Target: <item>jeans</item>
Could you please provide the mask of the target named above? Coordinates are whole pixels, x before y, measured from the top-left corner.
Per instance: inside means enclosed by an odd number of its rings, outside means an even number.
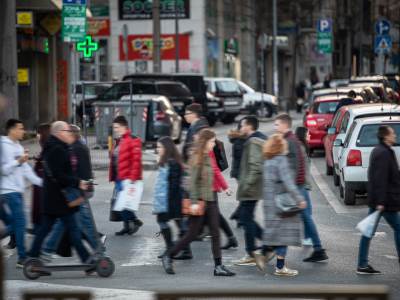
[[[393,212],[383,211],[377,221],[374,231],[374,234],[377,228],[381,217],[383,216],[387,223],[391,226],[394,231],[394,237],[397,253],[400,259],[400,214],[397,212]],[[368,257],[370,242],[372,238],[367,238],[369,237],[362,236],[360,241],[360,245],[358,259],[358,267],[362,268],[368,266]],[[368,215],[373,213],[376,209],[370,207]]]
[[[286,257],[288,248],[287,246],[276,246],[275,245],[274,250],[277,256],[284,257]]]
[[[127,210],[124,210],[120,212],[121,219],[125,222],[127,222],[137,220],[137,217],[135,213],[131,211]],[[118,180],[115,183],[115,190],[117,194],[122,191],[122,181]]]
[[[239,207],[240,223],[243,224],[244,230],[246,251],[248,255],[252,255],[252,252],[256,250],[255,238],[262,240],[262,229],[259,225],[255,220],[255,214],[254,214],[257,202],[257,200],[247,200],[245,201],[241,201]]]
[[[6,230],[8,234],[14,233],[16,241],[17,250],[19,259],[26,259],[25,244],[25,231],[26,223],[24,211],[23,195],[20,193],[8,193],[0,196],[1,202],[2,205],[6,205],[9,207],[11,215],[3,210],[2,215],[3,220],[6,225]]]
[[[313,245],[314,250],[321,250],[322,248],[320,239],[316,226],[312,217],[311,200],[309,195],[309,191],[304,187],[302,186],[298,186],[298,189],[305,199],[308,208],[302,210],[301,214],[304,226],[305,236],[309,238],[311,238]]]
[[[69,214],[59,218],[54,216],[44,215],[42,224],[33,242],[29,255],[32,257],[39,257],[42,244],[48,234],[52,229],[53,226],[57,219],[60,219],[63,224],[67,230],[69,235],[70,241],[76,250],[80,258],[83,263],[88,262],[89,254],[87,250],[84,246],[81,239],[81,232],[76,221],[76,218],[74,214]]]

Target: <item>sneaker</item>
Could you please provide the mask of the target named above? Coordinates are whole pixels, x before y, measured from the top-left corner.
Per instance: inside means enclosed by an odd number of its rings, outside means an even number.
[[[274,274],[274,275],[281,276],[297,276],[299,271],[290,269],[285,266],[281,269],[276,268]]]
[[[106,245],[105,244],[107,237],[105,234],[103,234],[100,236],[100,240],[102,244],[102,245]]]
[[[379,271],[374,269],[372,266],[368,265],[367,267],[358,267],[356,273],[362,275],[380,275],[383,274]]]
[[[310,257],[304,259],[303,262],[320,262],[328,259],[328,257],[325,250],[323,249],[319,249],[321,250],[317,250],[313,251],[313,252]]]
[[[311,238],[306,238],[308,239],[303,239],[302,244],[304,246],[313,246],[313,243]]]
[[[23,268],[25,263],[26,259],[18,259],[18,260],[16,264],[16,268]]]
[[[57,259],[61,257],[60,256],[54,253],[43,251],[42,251],[40,255],[40,259],[41,259],[47,262],[51,262],[53,259]]]
[[[234,262],[235,265],[242,266],[256,266],[256,262],[255,258],[248,255],[245,256],[239,260]]]
[[[253,254],[257,268],[262,272],[265,272],[265,261],[266,263],[265,256],[259,251],[254,251]]]

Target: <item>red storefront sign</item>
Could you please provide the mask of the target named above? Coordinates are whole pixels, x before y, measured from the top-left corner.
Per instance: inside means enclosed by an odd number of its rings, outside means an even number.
[[[128,60],[151,60],[153,51],[153,44],[152,35],[128,35]],[[175,34],[165,34],[161,36],[161,60],[175,60]],[[179,35],[179,59],[189,59],[189,35]],[[119,41],[119,50],[120,54],[119,56],[121,61],[125,60],[125,56],[123,44],[123,38],[124,37],[120,36]]]
[[[66,60],[58,60],[57,65],[57,85],[58,107],[58,119],[61,120],[67,120],[68,118],[68,65]]]
[[[87,34],[93,36],[93,37],[100,36],[110,36],[110,20],[107,18],[101,19],[97,18],[97,19],[90,18],[86,20],[88,21],[87,25],[88,31],[87,29]]]

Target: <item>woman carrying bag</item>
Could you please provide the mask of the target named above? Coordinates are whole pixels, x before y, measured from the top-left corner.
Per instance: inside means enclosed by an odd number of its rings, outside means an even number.
[[[207,216],[208,225],[212,238],[212,251],[215,263],[214,276],[234,276],[235,274],[227,269],[222,263],[220,244],[218,198],[216,193],[225,191],[229,197],[231,193],[223,176],[217,165],[213,150],[215,143],[216,135],[212,130],[204,129],[199,134],[193,154],[191,164],[190,194],[191,198],[191,202],[187,206],[188,200],[184,200],[183,204],[185,212],[189,214],[189,227],[187,233],[162,257],[162,261],[164,269],[168,274],[175,274],[172,263],[172,258],[176,255],[194,240],[197,236],[202,226],[204,216]]]
[[[268,251],[272,246],[277,256],[276,270],[273,275],[284,276],[296,276],[299,271],[290,269],[286,266],[285,261],[288,246],[301,246],[301,236],[302,232],[301,228],[302,222],[299,214],[301,209],[306,208],[306,203],[297,188],[290,172],[287,156],[287,143],[281,134],[273,134],[266,142],[263,148],[263,152],[265,159],[263,172],[264,176],[263,183],[263,207],[265,224],[263,237],[264,243],[263,249],[261,255],[256,253],[255,256],[257,265],[261,270],[265,270],[265,265],[266,257],[272,257]],[[291,202],[292,206],[285,212],[286,208],[282,208],[280,201],[285,196],[287,202]]]
[[[115,143],[112,148],[110,155],[110,181],[115,183],[115,198],[117,198],[119,193],[123,190],[124,183],[131,183],[142,179],[142,144],[140,138],[133,137],[131,132],[128,127],[128,120],[123,116],[118,116],[113,121],[113,131],[117,138]],[[112,211],[113,214],[118,216],[123,222],[123,228],[114,234],[118,235],[122,235],[126,234],[131,235],[137,232],[143,224],[132,211],[124,209],[120,212]],[[113,202],[111,211],[115,205]]]
[[[180,230],[180,220],[182,216],[182,205],[183,191],[181,186],[181,182],[183,173],[183,164],[182,159],[172,139],[166,136],[159,139],[157,143],[158,161],[159,168],[155,186],[153,209],[153,213],[157,216],[157,222],[160,227],[160,231],[164,239],[166,246],[166,253],[173,245],[172,232],[168,222],[171,220],[175,220]]]

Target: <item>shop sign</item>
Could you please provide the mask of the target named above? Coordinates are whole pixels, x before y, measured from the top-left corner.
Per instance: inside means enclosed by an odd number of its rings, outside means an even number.
[[[27,68],[18,68],[17,73],[17,81],[19,85],[29,85],[29,69]]]
[[[40,21],[40,25],[51,35],[53,35],[57,33],[60,30],[61,26],[61,19],[58,15],[48,14]]]
[[[68,64],[66,60],[59,60],[57,63],[57,93],[58,103],[57,108],[58,106],[58,119],[63,120],[67,120],[68,118],[68,87],[69,83],[68,74]]]
[[[153,51],[153,42],[152,35],[128,35],[128,60],[151,60]],[[161,37],[161,60],[175,60],[175,34],[162,34]],[[179,59],[189,59],[189,35],[179,35]],[[119,56],[121,61],[125,61],[125,53],[123,43],[123,36],[120,36],[119,40],[119,44],[120,54]]]
[[[33,12],[31,11],[17,11],[16,16],[17,14],[17,27],[26,27],[30,28],[33,27]]]
[[[89,18],[87,21],[88,28],[87,29],[87,34],[93,36],[110,36],[110,31],[111,33],[110,26],[110,20],[107,18],[101,19],[97,19]]]
[[[93,17],[109,17],[109,6],[105,5],[92,5],[90,6],[90,10],[91,12]]]
[[[86,34],[86,5],[74,5],[63,5],[62,12],[62,34],[64,42],[72,42],[79,41],[84,39]]]
[[[124,20],[143,20],[152,19],[152,1],[144,0],[119,0],[119,19]],[[190,18],[190,0],[160,0],[160,19],[172,19],[176,18],[177,13],[179,19],[186,19]],[[175,7],[175,2],[177,7]]]
[[[229,39],[225,39],[224,42],[224,51],[226,54],[230,54],[235,56],[238,55],[239,51],[239,47],[238,42],[236,38],[231,38]]]

